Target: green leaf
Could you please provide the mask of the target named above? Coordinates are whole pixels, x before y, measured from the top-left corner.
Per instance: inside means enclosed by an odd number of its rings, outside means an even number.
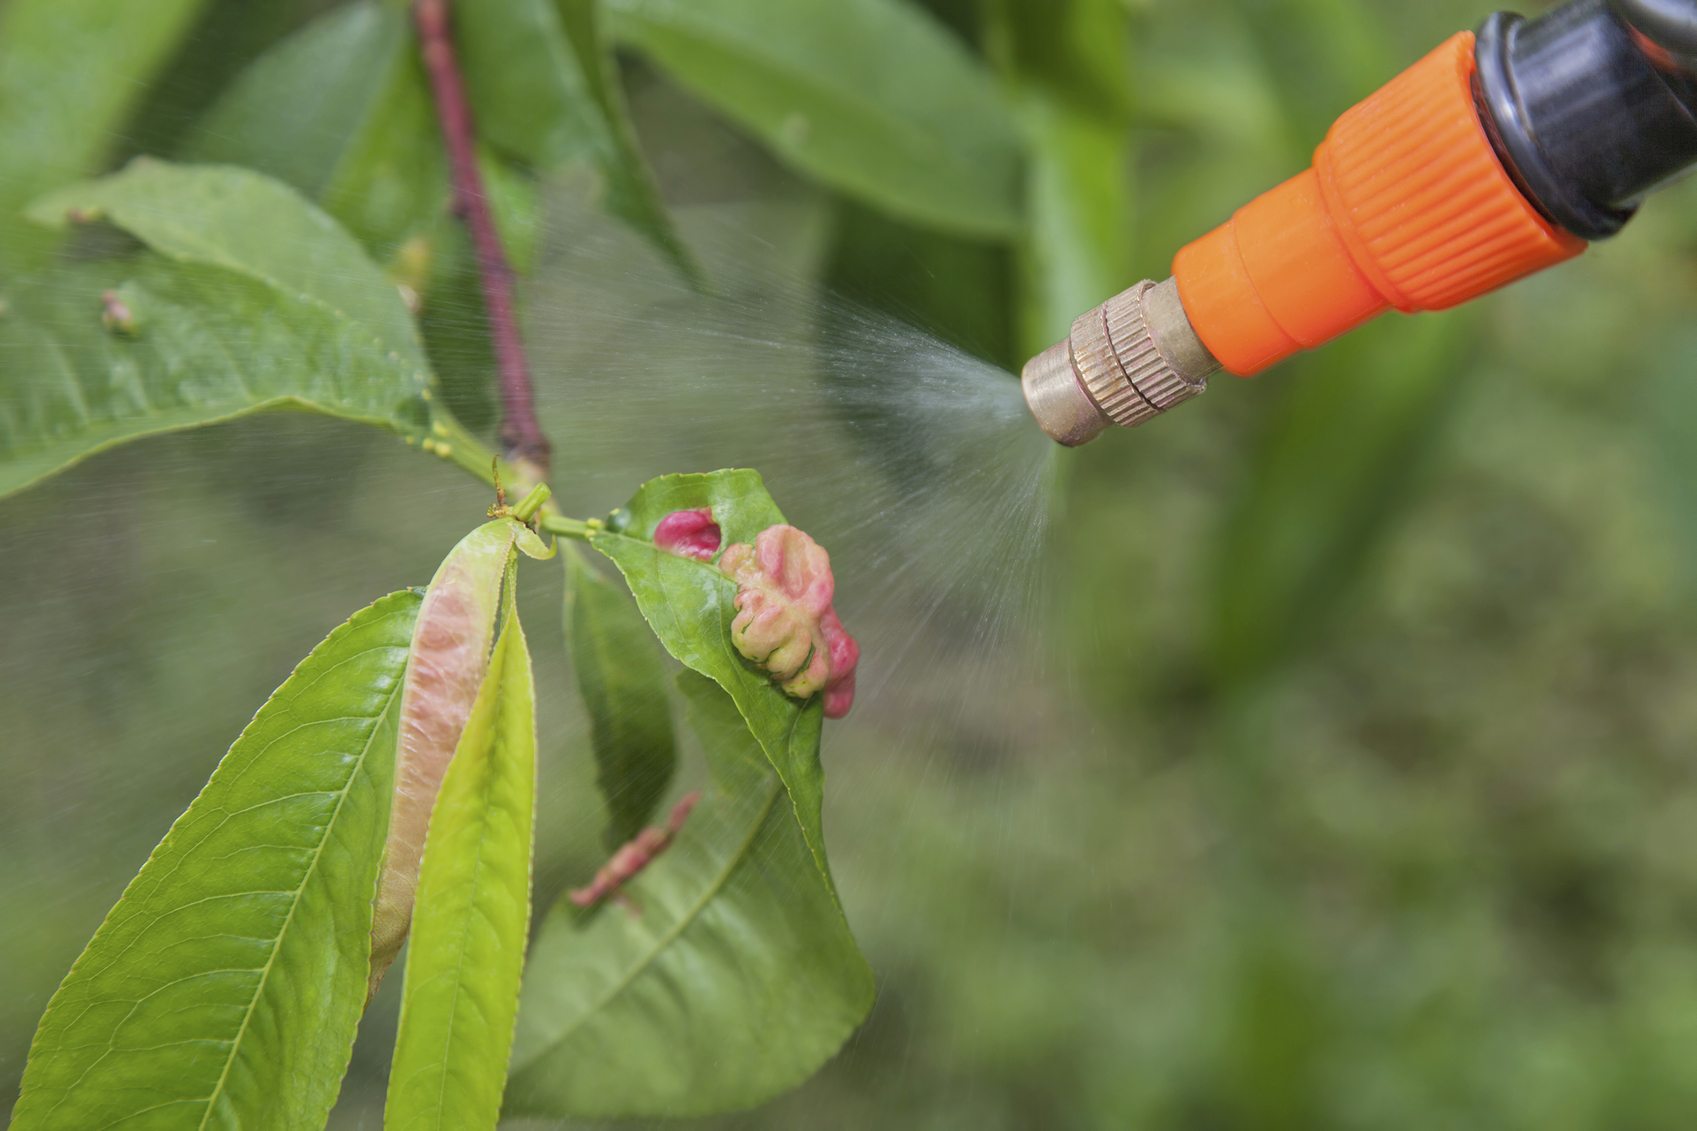
[[[839,1048],[872,1006],[873,981],[830,888],[809,865],[810,849],[773,774],[734,704],[711,682],[686,671],[679,676],[692,724],[710,761],[711,785],[672,846],[626,887],[641,914],[609,905],[587,915],[564,901],[551,911],[536,942],[525,985],[507,1107],[515,1114],[596,1117],[653,1115],[694,1116],[753,1106],[805,1080]]]
[[[107,220],[171,260],[227,270],[277,292],[278,298],[302,297],[350,335],[358,334],[413,367],[422,383],[425,362],[413,323],[394,286],[335,221],[281,182],[243,169],[220,166],[181,166],[139,157],[119,173],[50,194],[30,207],[30,215],[40,223],[64,225],[70,216]]]
[[[455,6],[457,36],[470,97],[481,137],[502,155],[544,172],[578,167],[593,169],[602,181],[602,206],[657,245],[689,278],[699,278],[699,268],[676,234],[630,127],[613,60],[603,44],[597,20],[597,0],[458,0]]]
[[[431,231],[445,221],[449,184],[439,133],[408,14],[403,7],[365,0],[331,10],[275,45],[236,80],[198,124],[185,153],[191,160],[244,166],[282,180],[317,202],[379,256],[386,257],[410,237]]]
[[[1073,318],[1133,282],[1131,72],[1125,63],[1131,15],[1121,0],[1054,0],[1039,7],[998,0],[991,5],[990,50],[1011,92],[1031,146],[1026,185],[1027,221],[1020,247],[1024,270],[1021,344],[1028,355],[1065,336]]]
[[[734,469],[708,473],[663,476],[645,483],[615,519],[617,529],[591,535],[590,544],[617,564],[650,627],[673,658],[721,685],[730,695],[790,794],[797,819],[821,874],[830,883],[822,830],[823,773],[819,760],[822,714],[818,696],[804,703],[790,698],[736,651],[730,635],[736,585],[712,565],[659,550],[651,539],[658,521],[674,511],[711,506],[726,545],[753,541],[760,531],[785,520],[754,470]]]
[[[646,624],[628,596],[591,569],[576,552],[564,554],[567,574],[565,617],[575,676],[589,715],[598,782],[609,816],[605,839],[612,848],[632,839],[647,823],[666,792],[676,766],[676,752],[666,686],[666,670]]]
[[[0,281],[0,496],[106,448],[143,435],[217,422],[275,406],[308,409],[384,426],[417,440],[424,437],[427,370],[404,306],[394,288],[335,224],[285,187],[240,170],[183,168],[145,161],[113,177],[56,196],[45,211],[61,217],[68,208],[98,209],[160,250],[128,259],[72,265],[36,278]]]
[[[9,0],[0,7],[0,154],[4,154],[4,176],[0,176],[0,269],[0,276],[39,266],[53,242],[49,234],[22,224],[22,206],[44,191],[95,171],[154,77],[194,23],[206,0],[150,0],[146,3],[113,3],[108,0]]]
[[[381,599],[332,632],[267,701],[126,890],[52,999],[32,1044],[13,1124],[20,1131],[127,1126],[322,1128],[345,1071],[364,1001],[372,900],[388,814],[401,685],[419,596],[404,590]]]
[[[1020,227],[1020,142],[1007,107],[993,80],[965,46],[913,5],[887,0],[608,0],[609,28],[615,39],[645,52],[690,90],[759,136],[782,160],[840,190],[906,218],[950,231],[1008,237]]]
[[[529,919],[536,776],[534,690],[529,657],[508,584],[506,618],[478,696],[444,780],[430,820],[385,1113],[385,1126],[405,1130],[494,1128],[498,1120],[516,1014]]]

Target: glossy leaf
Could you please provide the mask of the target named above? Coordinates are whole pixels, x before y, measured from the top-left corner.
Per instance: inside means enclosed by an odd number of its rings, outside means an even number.
[[[54,243],[51,234],[23,223],[22,208],[42,192],[92,173],[120,135],[120,127],[203,9],[206,0],[151,0],[147,3],[112,3],[108,0],[12,0],[0,5],[0,153],[6,155],[0,189],[0,276],[36,267]]]
[[[194,160],[240,165],[282,180],[317,202],[379,256],[385,258],[407,239],[445,226],[449,183],[438,130],[406,7],[363,0],[329,11],[274,46],[234,81],[197,125],[186,152]]]
[[[667,672],[646,623],[628,595],[596,573],[577,553],[566,553],[566,628],[576,680],[590,718],[590,730],[598,782],[609,815],[605,838],[611,848],[632,839],[647,824],[667,790],[676,766],[675,739],[668,705]]]
[[[564,900],[551,911],[536,942],[525,985],[507,1107],[514,1113],[593,1117],[653,1115],[694,1116],[751,1106],[803,1081],[834,1053],[870,1010],[873,982],[829,886],[808,867],[810,851],[778,781],[732,701],[716,685],[690,672],[680,676],[691,724],[707,753],[712,783],[673,845],[626,888],[640,914],[611,904],[587,915]]]
[[[364,1001],[372,898],[388,814],[402,679],[419,596],[404,590],[381,599],[332,632],[267,701],[126,890],[52,999],[32,1045],[13,1128],[75,1131],[114,1126],[317,1128],[323,1126],[345,1070]]]
[[[139,436],[205,424],[273,407],[309,409],[388,427],[411,437],[424,434],[427,371],[404,305],[394,287],[333,222],[282,185],[239,170],[175,167],[147,161],[113,177],[56,196],[43,211],[62,219],[68,209],[99,210],[160,250],[129,259],[77,264],[32,279],[0,279],[0,494],[5,494],[100,450]]]
[[[668,553],[652,544],[653,530],[671,512],[710,506],[726,543],[751,542],[761,531],[784,520],[756,471],[733,469],[710,473],[663,476],[645,483],[616,518],[618,529],[595,534],[590,543],[617,564],[649,625],[670,654],[687,667],[710,678],[728,692],[788,790],[798,820],[821,875],[830,883],[822,833],[822,770],[818,759],[822,717],[819,699],[800,702],[785,695],[760,669],[742,659],[729,636],[736,585],[712,564]]]
[[[483,524],[463,538],[442,562],[426,591],[412,642],[412,657],[403,694],[394,791],[372,935],[371,989],[373,993],[408,935],[432,813],[446,773],[487,677],[504,595],[510,592],[519,547],[532,555],[546,556],[534,535],[519,523],[505,517]]]
[[[647,54],[690,90],[759,136],[782,160],[830,185],[900,216],[947,230],[990,236],[1011,236],[1020,224],[1020,143],[1007,106],[990,76],[965,47],[915,5],[891,0],[609,0],[609,26],[614,38]]]
[[[692,278],[699,270],[674,230],[630,126],[612,58],[601,39],[596,0],[456,0],[457,33],[469,91],[481,137],[500,154],[535,169],[589,168],[600,177],[604,208],[646,236]]]
[[[432,813],[418,891],[418,905],[408,957],[397,1041],[389,1081],[384,1125],[403,1131],[494,1129],[498,1119],[513,1035],[529,920],[536,772],[534,692],[529,656],[508,586],[504,626]]]

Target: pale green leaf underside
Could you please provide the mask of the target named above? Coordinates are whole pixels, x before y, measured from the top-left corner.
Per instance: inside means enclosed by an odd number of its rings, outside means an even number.
[[[866,1015],[873,998],[873,980],[831,891],[809,863],[810,850],[776,779],[734,705],[716,685],[690,672],[680,677],[692,724],[708,756],[713,782],[672,847],[641,874],[627,889],[641,914],[610,905],[587,915],[564,901],[551,912],[537,940],[525,984],[507,1108],[515,1114],[596,1117],[653,1115],[694,1116],[753,1106],[803,1081],[830,1057]]]
[[[512,1039],[528,928],[536,773],[534,689],[525,639],[510,602],[510,581],[506,622],[431,815],[408,954],[399,1031],[389,1082],[384,1126],[400,1131],[473,1131],[497,1124]]]
[[[662,476],[643,485],[621,513],[622,531],[594,534],[590,543],[618,566],[651,628],[670,654],[687,667],[708,677],[728,692],[787,789],[798,820],[819,871],[830,884],[822,830],[823,775],[819,760],[822,714],[818,698],[803,702],[790,698],[735,650],[730,631],[736,586],[714,566],[659,550],[651,540],[657,522],[673,511],[711,506],[725,544],[754,541],[759,532],[784,520],[756,472],[734,468],[710,473]]]
[[[410,315],[393,284],[337,222],[283,182],[237,167],[178,165],[140,157],[118,173],[50,194],[30,207],[31,217],[44,224],[64,224],[72,214],[105,220],[129,232],[157,252],[173,260],[224,269],[251,278],[269,290],[322,308],[336,324],[367,337],[421,374],[425,368],[424,354]]]
[[[340,1084],[364,1001],[373,894],[389,808],[400,687],[420,597],[404,590],[381,599],[332,632],[267,701],[126,890],[52,999],[32,1044],[12,1127],[19,1129],[174,1128],[322,1128]]]
[[[607,842],[613,847],[632,839],[649,821],[670,783],[676,764],[675,739],[668,705],[667,672],[652,635],[630,596],[591,569],[576,552],[567,551],[566,628],[575,677],[588,714],[598,783],[608,813]]]
[[[778,155],[809,175],[897,215],[943,229],[978,235],[1009,236],[1019,228],[1021,146],[1011,114],[993,79],[967,48],[916,6],[896,0],[608,0],[609,29],[614,38],[647,54],[693,92],[760,136]]]
[[[151,163],[54,198],[53,215],[71,207],[99,209],[164,250],[119,260],[74,264],[35,278],[0,281],[0,494],[9,493],[104,448],[140,436],[215,422],[276,406],[314,410],[418,435],[425,427],[428,374],[400,296],[343,231],[291,191],[261,177],[229,170],[180,168]],[[228,234],[247,223],[268,234]],[[173,184],[184,191],[181,199],[165,203]]]

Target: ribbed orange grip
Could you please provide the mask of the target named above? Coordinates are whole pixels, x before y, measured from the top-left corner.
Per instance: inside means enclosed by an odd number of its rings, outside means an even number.
[[[1228,222],[1179,251],[1173,266],[1183,306],[1201,340],[1228,371],[1247,377],[1302,349],[1316,346],[1392,307],[1408,312],[1447,308],[1580,253],[1586,244],[1549,224],[1517,189],[1491,147],[1472,96],[1473,34],[1460,32],[1337,120],[1306,171],[1242,207]]]

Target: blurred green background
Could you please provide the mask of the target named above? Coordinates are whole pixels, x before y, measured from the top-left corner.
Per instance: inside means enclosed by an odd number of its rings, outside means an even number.
[[[1697,1117],[1697,218],[1697,182],[1664,191],[1620,237],[1569,265],[1456,313],[1389,319],[1248,384],[1227,378],[1183,413],[1063,456],[1036,631],[999,683],[946,647],[924,647],[935,688],[827,735],[829,839],[850,919],[880,979],[879,1000],[865,1029],[811,1083],[760,1111],[711,1123],[735,1128],[1688,1128]],[[0,503],[0,1075],[9,1094],[40,1009],[106,909],[266,692],[333,622],[380,591],[423,579],[485,500],[460,474],[347,424],[283,417],[145,441]],[[788,272],[899,316],[1010,370],[1112,290],[1165,270],[1175,249],[1302,164],[1332,117],[1486,8],[1451,0],[933,0],[929,14],[995,74],[1028,141],[1020,236],[987,242],[931,230],[794,170],[636,51],[623,58],[638,134],[685,232],[709,240],[731,216]],[[558,577],[539,569],[530,590],[547,766],[538,881],[545,898],[594,868],[599,830],[579,711],[559,648],[540,642],[558,606]],[[215,5],[181,64],[118,148],[164,147],[208,88],[323,3]],[[528,285],[542,373],[572,372],[573,289],[592,286],[566,256],[543,253]],[[386,1042],[362,1039],[335,1126],[378,1126]],[[562,450],[603,423],[575,415],[566,378],[542,391]],[[672,468],[662,430],[640,461]]]

